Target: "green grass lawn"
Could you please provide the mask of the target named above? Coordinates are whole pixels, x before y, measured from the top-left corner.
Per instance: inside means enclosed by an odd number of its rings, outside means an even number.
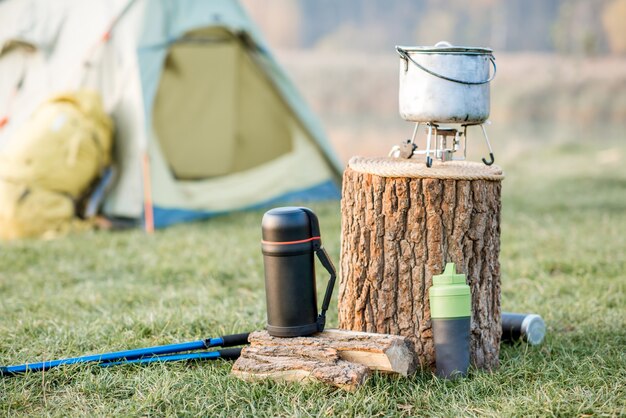
[[[0,379],[0,412],[4,415],[66,415],[323,416],[457,416],[461,415],[514,416],[626,416],[626,147],[618,145],[604,153],[585,145],[554,146],[542,155],[529,152],[502,163],[507,175],[503,188],[502,245],[502,301],[504,310],[541,313],[549,331],[542,347],[506,346],[501,351],[501,368],[493,373],[473,371],[467,379],[449,383],[420,373],[405,379],[376,375],[354,394],[317,384],[299,385],[242,382],[229,376],[231,364],[223,361],[113,367],[69,366],[47,372]],[[22,241],[0,246],[0,365],[192,340],[264,327],[265,319],[262,260],[259,246],[261,210],[216,218],[206,222],[177,226],[149,236],[138,230],[123,232],[92,232],[49,241]],[[320,217],[325,245],[338,266],[340,231],[339,202],[310,205]],[[336,326],[336,294],[328,326]],[[320,292],[325,285],[325,274],[318,276]]]

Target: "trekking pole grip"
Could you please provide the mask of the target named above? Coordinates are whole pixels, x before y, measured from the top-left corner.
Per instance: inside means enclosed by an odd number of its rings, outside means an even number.
[[[242,333],[238,334],[235,334],[222,336],[223,342],[222,347],[230,347],[249,344],[248,339],[250,333]]]

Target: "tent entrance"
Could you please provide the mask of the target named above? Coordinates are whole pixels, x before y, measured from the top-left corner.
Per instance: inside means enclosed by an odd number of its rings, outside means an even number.
[[[207,28],[190,32],[179,41],[169,46],[153,109],[153,125],[164,157],[176,178],[184,180],[199,180],[246,170],[270,161],[292,150],[292,114],[269,81],[262,73],[253,60],[246,44],[231,32],[223,28]]]

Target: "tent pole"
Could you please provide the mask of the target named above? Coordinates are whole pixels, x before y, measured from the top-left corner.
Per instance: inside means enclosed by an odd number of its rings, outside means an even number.
[[[154,231],[154,219],[152,199],[151,181],[150,170],[150,164],[148,152],[146,151],[143,157],[143,162],[142,166],[143,170],[143,181],[144,203],[144,229],[148,234],[152,234]]]

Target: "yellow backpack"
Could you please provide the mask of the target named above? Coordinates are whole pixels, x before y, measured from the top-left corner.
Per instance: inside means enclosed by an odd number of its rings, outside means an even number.
[[[77,92],[59,95],[44,102],[15,134],[8,145],[0,151],[0,239],[10,239],[37,236],[58,232],[75,223],[75,203],[111,161],[112,136],[113,124],[105,112],[99,95],[96,91],[82,90]]]

